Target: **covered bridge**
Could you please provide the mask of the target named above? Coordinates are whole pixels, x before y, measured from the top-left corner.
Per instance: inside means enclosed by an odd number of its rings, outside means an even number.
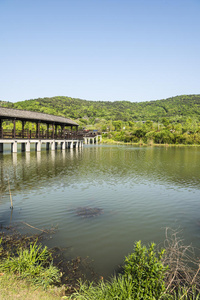
[[[75,129],[77,131],[79,125],[75,122],[69,119],[59,116],[51,115],[43,113],[16,109],[0,107],[0,138],[58,138],[65,137],[65,131],[67,128],[67,131]],[[11,120],[13,123],[13,130],[9,132],[9,130],[3,130],[2,123],[6,120]],[[26,122],[36,123],[36,130],[24,130]],[[22,125],[22,130],[16,130],[16,121],[21,121]],[[40,124],[46,124],[46,132],[40,130]],[[59,132],[57,131],[59,126]]]
[[[48,150],[51,144],[51,150],[56,150],[57,144],[61,144],[62,149],[65,149],[67,147],[73,148],[74,147],[82,146],[83,136],[83,132],[78,131],[78,124],[72,120],[59,116],[52,115],[38,112],[28,111],[10,108],[0,107],[0,152],[3,152],[3,143],[11,143],[11,148],[12,152],[17,152],[17,143],[22,143],[22,151],[30,151],[30,143],[35,143],[37,152],[41,150],[41,144],[45,142]],[[8,120],[13,123],[13,129],[3,129],[3,122]],[[29,126],[25,129],[26,122],[34,123],[37,126]],[[21,121],[21,126],[16,126],[17,121]]]

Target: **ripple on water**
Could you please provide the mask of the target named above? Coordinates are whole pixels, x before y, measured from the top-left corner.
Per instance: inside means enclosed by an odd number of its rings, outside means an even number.
[[[160,147],[104,146],[89,146],[79,151],[58,151],[54,153],[43,151],[37,156],[33,151],[28,155],[18,153],[14,161],[11,154],[0,155],[0,161],[1,171],[0,222],[4,224],[10,224],[10,202],[8,190],[7,176],[9,175],[14,204],[14,208],[11,222],[26,221],[36,227],[43,228],[58,224],[58,230],[48,245],[65,247],[70,246],[74,255],[89,256],[95,260],[95,268],[104,276],[111,274],[116,265],[120,264],[124,256],[132,250],[134,241],[141,240],[146,243],[153,241],[158,243],[164,239],[164,227],[168,226],[183,227],[185,234],[184,238],[186,242],[193,242],[195,246],[200,247],[199,238],[200,189],[199,164],[200,150],[195,148],[167,149]]]

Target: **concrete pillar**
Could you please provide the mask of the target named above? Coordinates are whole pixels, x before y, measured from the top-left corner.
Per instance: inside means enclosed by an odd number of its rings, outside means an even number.
[[[35,150],[38,152],[42,151],[41,150],[41,141],[37,141],[39,142],[36,142],[35,146]]]
[[[92,138],[92,144],[94,144],[94,139],[96,138]]]
[[[3,143],[0,143],[0,153],[3,153]]]
[[[25,143],[21,143],[21,152],[25,152]]]
[[[17,153],[17,141],[15,141],[11,143],[11,152],[16,153]]]
[[[66,147],[65,142],[62,142],[61,145],[61,149],[64,150],[65,150]]]
[[[54,151],[55,151],[55,141],[51,142],[51,150]]]
[[[70,149],[73,149],[73,140],[70,144]]]
[[[76,141],[75,147],[78,148],[78,141]]]
[[[49,151],[50,145],[50,143],[48,141],[46,144],[46,150]]]
[[[27,141],[26,144],[25,149],[26,147],[26,152],[30,152],[30,141]]]

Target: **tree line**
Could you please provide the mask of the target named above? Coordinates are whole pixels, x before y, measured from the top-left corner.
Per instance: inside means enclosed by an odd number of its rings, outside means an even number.
[[[144,102],[114,101],[115,102],[106,101],[89,101],[75,98],[60,96],[61,97],[41,98],[22,101],[14,103],[3,101],[0,102],[0,106],[40,112],[50,114],[66,117],[75,120],[80,126],[80,128],[93,129],[97,129],[104,133],[104,137],[118,141],[131,142],[143,142],[183,144],[200,144],[200,95],[183,95],[160,100]],[[9,123],[4,122],[3,126],[9,128]],[[26,124],[28,126],[34,126]]]

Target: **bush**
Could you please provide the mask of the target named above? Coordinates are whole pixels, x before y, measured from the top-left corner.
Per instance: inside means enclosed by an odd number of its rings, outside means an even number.
[[[161,261],[165,251],[163,250],[157,253],[155,250],[155,245],[153,242],[150,246],[148,250],[147,247],[141,245],[141,240],[135,244],[134,252],[129,255],[125,258],[125,263],[124,270],[127,277],[131,277],[134,284],[134,294],[137,295],[138,299],[146,298],[153,299],[158,299],[164,293],[165,289],[165,283],[164,279],[167,268],[163,265]]]

